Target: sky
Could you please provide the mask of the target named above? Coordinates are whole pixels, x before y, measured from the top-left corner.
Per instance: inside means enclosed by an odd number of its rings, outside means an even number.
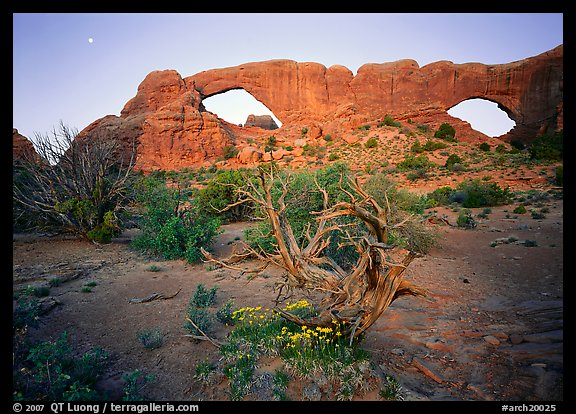
[[[160,13],[14,13],[13,18],[13,127],[29,138],[50,134],[61,122],[80,131],[94,121],[106,115],[119,115],[126,102],[136,95],[138,86],[147,74],[155,70],[174,69],[185,77],[207,70],[273,59],[289,59],[301,62],[318,62],[328,67],[336,63],[345,66],[355,73],[364,63],[381,63],[413,58],[421,66],[440,60],[447,60],[457,63],[479,62],[486,64],[508,63],[540,54],[563,43],[563,13],[448,13],[192,13],[182,14]],[[491,101],[466,101],[459,112],[454,108],[449,113],[470,122],[473,127],[491,136],[502,135],[514,125]],[[261,103],[253,106],[244,99],[250,94],[232,91],[204,100],[206,108],[229,122],[244,123],[248,114],[269,114]]]

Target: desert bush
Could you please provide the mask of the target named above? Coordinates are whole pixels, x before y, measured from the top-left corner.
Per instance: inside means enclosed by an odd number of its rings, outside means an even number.
[[[466,208],[485,207],[501,205],[507,204],[511,200],[512,195],[508,187],[503,189],[496,183],[485,182],[479,179],[469,179],[460,183],[457,188],[457,192],[461,193],[463,197],[462,201],[462,206]]]
[[[408,171],[412,170],[421,169],[427,170],[435,165],[432,161],[430,161],[426,155],[412,156],[414,155],[406,155],[402,161],[396,165],[396,169],[399,171]]]
[[[412,150],[410,151],[418,154],[424,152],[424,149],[420,141],[416,140],[409,150]]]
[[[427,194],[427,207],[435,207],[441,205],[445,205],[449,204],[449,196],[455,191],[451,187],[447,186],[443,186],[436,189],[430,193]]]
[[[560,165],[555,168],[555,183],[560,186],[563,186],[563,165]]]
[[[472,215],[471,211],[468,209],[462,209],[459,213],[457,220],[457,225],[458,227],[462,227],[466,229],[470,229],[475,228],[477,224],[475,220]]]
[[[187,309],[187,320],[184,326],[191,334],[197,336],[210,333],[213,329],[214,316],[208,308],[214,304],[216,300],[217,287],[213,287],[207,290],[203,283],[199,283],[196,287],[195,291],[189,302]]]
[[[322,195],[318,190],[314,181],[316,179],[321,187],[326,189],[331,200],[335,202],[343,200],[342,195],[338,187],[341,173],[348,171],[348,166],[339,162],[335,162],[314,172],[305,171],[291,172],[280,172],[280,177],[284,179],[287,175],[291,176],[290,188],[286,198],[287,210],[287,215],[298,242],[302,243],[305,239],[306,230],[310,225],[310,232],[314,231],[317,225],[312,211],[322,211],[323,205]],[[274,250],[276,243],[268,220],[264,220],[256,227],[245,232],[247,242],[251,246],[259,250],[270,253]],[[353,255],[353,249],[346,247],[338,250],[337,243],[339,236],[335,233],[328,251],[338,256],[344,266],[349,254]],[[276,203],[280,196],[282,188],[279,182],[274,182],[273,195]],[[342,184],[344,188],[351,189],[345,180]],[[265,215],[261,210],[260,214]]]
[[[485,142],[482,143],[478,145],[480,150],[485,152],[489,152],[491,148],[489,144]]]
[[[365,147],[369,149],[374,148],[375,148],[378,146],[378,142],[377,138],[374,137],[370,137],[365,144]]]
[[[397,121],[395,121],[393,117],[388,114],[386,114],[383,120],[379,122],[377,126],[379,127],[388,126],[397,127],[401,127],[401,123]]]
[[[520,205],[515,208],[514,207],[513,213],[516,214],[525,214],[527,211],[524,205]]]
[[[74,356],[73,350],[69,342],[67,332],[63,332],[57,340],[41,342],[22,351],[23,355],[19,354],[15,360],[13,380],[13,396],[15,400],[40,400],[81,401],[100,400],[104,398],[93,387],[104,371],[104,364],[109,354],[100,348],[95,348],[78,357]]]
[[[417,124],[416,127],[419,133],[425,134],[429,132],[430,131],[430,127],[426,124]]]
[[[202,257],[200,247],[209,248],[214,238],[219,232],[220,221],[205,214],[196,201],[178,188],[168,188],[165,183],[156,180],[151,186],[142,186],[147,190],[140,194],[139,199],[145,209],[140,226],[143,232],[131,242],[131,247],[159,255],[165,259],[184,259],[191,263],[199,261]]]
[[[58,131],[54,130],[52,135],[36,135],[34,143],[37,154],[30,154],[16,163],[13,172],[13,226],[21,230],[48,230],[61,233],[73,234],[82,238],[103,242],[109,242],[110,238],[120,233],[122,214],[130,200],[130,183],[135,151],[133,145],[130,149],[121,139],[97,135],[89,135],[78,139],[78,131],[61,123]]]
[[[227,160],[236,157],[239,151],[238,150],[234,145],[229,145],[224,148],[224,152],[223,157]]]
[[[164,342],[164,333],[158,328],[148,328],[140,331],[137,334],[138,339],[146,349],[156,349],[162,346]]]
[[[199,283],[196,288],[194,295],[190,301],[190,305],[200,308],[206,308],[211,306],[215,303],[218,287],[213,287],[207,290],[203,283]]]
[[[445,163],[445,167],[450,170],[454,169],[453,168],[456,164],[461,165],[463,161],[460,156],[459,156],[456,154],[451,154],[447,159]]]
[[[500,154],[507,153],[507,150],[505,145],[503,144],[498,144],[495,149],[495,152]]]
[[[237,170],[227,170],[217,171],[213,177],[208,182],[205,188],[201,189],[197,195],[197,200],[198,206],[208,217],[218,218],[225,222],[231,222],[247,220],[252,216],[254,206],[250,203],[244,203],[230,208],[222,212],[226,207],[235,203],[240,199],[236,189],[246,188],[247,182],[251,177],[246,169],[239,169]]]
[[[440,205],[448,205],[452,203],[460,203],[464,208],[488,207],[507,204],[512,200],[512,194],[507,186],[504,190],[496,183],[492,183],[479,179],[469,179],[462,182],[454,189],[448,186],[440,187],[427,195],[427,207],[434,207]]]
[[[443,149],[448,147],[448,145],[441,142],[436,141],[429,139],[429,141],[428,139],[422,148],[426,151],[434,151],[439,149]]]
[[[550,131],[536,138],[529,146],[528,151],[532,159],[548,161],[558,161],[563,159],[563,131],[558,132]]]
[[[452,126],[448,123],[442,123],[439,128],[435,131],[434,136],[436,138],[444,139],[445,140],[451,142],[455,142],[457,141],[456,136],[456,132],[453,126]]]

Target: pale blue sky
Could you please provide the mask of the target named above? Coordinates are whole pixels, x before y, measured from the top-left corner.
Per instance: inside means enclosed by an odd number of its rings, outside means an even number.
[[[127,14],[87,13],[13,14],[13,126],[30,139],[37,133],[46,134],[62,121],[69,126],[81,130],[96,119],[109,114],[118,115],[124,104],[136,94],[137,88],[147,74],[154,70],[175,69],[184,77],[206,70],[272,59],[290,59],[301,62],[310,61],[326,65],[341,64],[355,72],[362,64],[387,62],[403,59],[415,59],[421,66],[440,60],[449,60],[455,63],[479,62],[487,64],[506,63],[537,55],[563,43],[563,13],[505,13],[435,14],[287,13]],[[242,123],[252,109],[236,102],[234,109],[212,108],[208,99],[206,107],[231,122]],[[483,115],[487,125],[498,123],[492,115]],[[468,110],[469,116],[483,112],[477,108]]]

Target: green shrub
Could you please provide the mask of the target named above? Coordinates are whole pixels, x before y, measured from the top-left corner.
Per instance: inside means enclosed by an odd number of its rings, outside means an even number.
[[[563,186],[563,165],[560,165],[555,168],[555,183],[560,186]]]
[[[424,152],[424,149],[420,142],[417,139],[411,147],[410,151],[418,154]]]
[[[233,304],[234,306],[234,301],[233,299],[229,299],[216,313],[216,318],[222,323],[226,325],[233,325],[235,321],[232,317],[233,310],[232,309]]]
[[[531,143],[528,150],[531,158],[538,160],[553,161],[558,161],[563,159],[563,131],[557,132],[550,131],[545,134],[538,137]]]
[[[401,123],[397,121],[394,120],[394,118],[387,114],[386,114],[383,120],[379,122],[377,126],[379,127],[388,126],[397,127],[401,127]]]
[[[186,316],[193,321],[193,324],[186,320],[185,327],[192,335],[201,336],[203,331],[204,334],[208,334],[212,332],[213,328],[213,317],[209,310],[205,308],[199,308],[192,306],[188,306]]]
[[[236,157],[239,151],[238,150],[234,145],[229,145],[224,148],[224,152],[223,157],[227,160]]]
[[[376,148],[378,145],[378,139],[374,137],[370,138],[369,138],[365,144],[365,147],[370,149],[371,148]]]
[[[430,131],[430,127],[426,124],[418,124],[416,127],[419,132],[425,134],[429,132]]]
[[[396,169],[399,171],[407,171],[419,169],[423,169],[427,170],[435,165],[432,161],[430,161],[426,155],[412,156],[414,155],[406,155],[403,161],[397,164]]]
[[[145,399],[142,395],[142,391],[145,385],[155,379],[155,375],[144,375],[139,369],[135,369],[135,370],[122,376],[125,383],[123,390],[124,394],[121,401],[144,401]]]
[[[334,153],[330,153],[329,157],[328,158],[329,161],[335,161],[339,159],[341,157],[338,154]]]
[[[199,283],[196,288],[195,292],[190,302],[190,305],[200,308],[204,308],[209,307],[214,304],[216,299],[216,294],[218,289],[217,287],[213,287],[208,290],[202,283]]]
[[[524,205],[520,205],[515,208],[514,207],[513,213],[516,214],[525,214],[527,211]]]
[[[452,201],[461,202],[463,207],[467,208],[484,207],[494,206],[507,204],[511,200],[512,195],[508,187],[504,189],[500,188],[497,183],[491,183],[483,181],[479,179],[469,179],[460,183],[457,188],[457,191],[451,195]]]
[[[75,358],[73,350],[69,343],[67,332],[63,332],[57,340],[38,343],[26,350],[23,358],[15,360],[13,382],[14,396],[21,400],[51,400],[78,401],[101,400],[103,396],[99,395],[93,387],[104,371],[104,363],[108,357],[108,353],[99,348],[93,349]]]
[[[87,239],[95,241],[101,243],[109,243],[113,237],[118,237],[121,232],[121,228],[117,219],[112,211],[109,211],[104,214],[103,218],[103,222],[99,224],[93,229],[87,232]]]
[[[457,141],[456,136],[456,132],[454,128],[448,123],[442,123],[440,127],[435,132],[433,137],[443,139],[450,142],[455,142]]]
[[[429,141],[428,139],[423,147],[424,151],[435,151],[435,150],[447,148],[447,145],[441,142],[434,141],[429,139]]]
[[[332,139],[333,139],[331,135],[328,134],[324,136],[323,139],[327,142],[332,141]]]
[[[219,232],[220,221],[205,214],[194,199],[190,199],[186,194],[182,195],[180,190],[166,187],[165,183],[158,183],[140,196],[145,209],[146,210],[141,223],[142,234],[134,239],[131,244],[135,248],[158,254],[165,259],[184,259],[191,263],[199,261],[202,257],[200,247],[209,248],[214,238]],[[186,207],[185,203],[190,203]]]
[[[482,151],[489,152],[491,148],[489,144],[485,142],[484,142],[479,145],[479,149]]]
[[[234,222],[248,219],[251,215],[254,207],[252,203],[244,203],[227,209],[227,211],[220,212],[228,206],[233,204],[241,199],[237,192],[238,189],[245,189],[249,183],[250,177],[247,170],[243,169],[237,170],[224,170],[216,172],[214,176],[209,180],[205,188],[201,189],[198,193],[197,198],[198,207],[209,217],[218,218],[224,222]]]
[[[507,152],[506,147],[504,144],[498,144],[495,149],[495,152],[498,153],[502,154]]]
[[[143,345],[147,349],[156,349],[162,346],[164,342],[164,335],[162,331],[158,328],[149,328],[139,331],[137,334],[138,339]]]
[[[452,170],[454,166],[454,165],[458,164],[461,165],[463,161],[457,154],[451,154],[447,159],[445,165],[446,168],[450,170]]]
[[[434,207],[443,205],[447,205],[449,202],[449,196],[455,191],[451,187],[447,186],[443,186],[436,189],[427,195],[427,207]]]
[[[469,229],[475,228],[477,224],[472,215],[471,211],[467,209],[462,209],[459,214],[457,220],[457,226]]]
[[[302,147],[303,151],[303,155],[306,156],[315,156],[317,152],[317,148],[308,144],[306,144]]]

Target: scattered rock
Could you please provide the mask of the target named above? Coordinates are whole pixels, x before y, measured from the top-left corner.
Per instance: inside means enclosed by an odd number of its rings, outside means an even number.
[[[515,345],[517,345],[523,342],[524,340],[522,336],[518,334],[511,334],[510,337],[510,342]]]
[[[427,366],[419,359],[417,357],[413,357],[412,362],[412,364],[428,377],[440,384],[444,383],[444,379],[431,369]]]
[[[491,345],[497,346],[500,344],[500,340],[495,337],[491,335],[487,335],[482,338]]]

